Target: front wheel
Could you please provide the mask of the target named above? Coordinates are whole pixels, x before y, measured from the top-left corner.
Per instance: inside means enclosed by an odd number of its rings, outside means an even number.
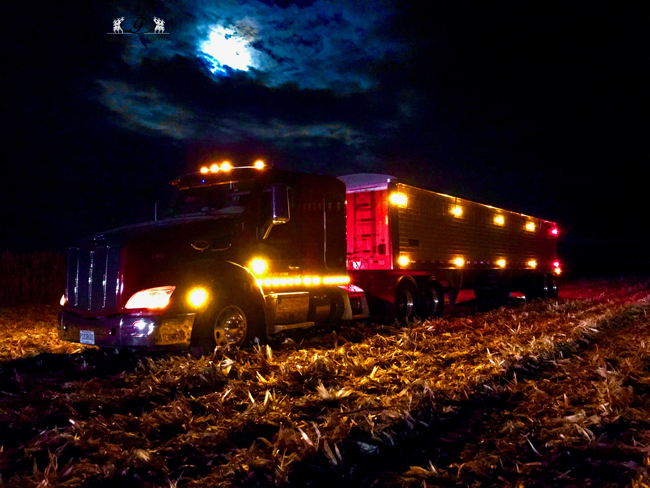
[[[240,347],[252,344],[257,339],[262,342],[266,339],[263,314],[256,310],[243,300],[239,299],[234,299],[215,306],[209,315],[201,331],[200,343],[205,353],[211,353],[215,347],[223,347],[227,346]]]

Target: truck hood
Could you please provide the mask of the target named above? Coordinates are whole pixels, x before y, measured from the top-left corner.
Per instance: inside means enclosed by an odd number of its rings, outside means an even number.
[[[204,241],[211,245],[220,245],[216,241],[225,234],[231,234],[239,221],[239,215],[220,215],[216,216],[205,216],[173,218],[130,225],[98,233],[75,243],[75,247],[110,246],[121,246],[130,241],[146,241],[155,246],[156,241],[170,243],[170,241],[183,241],[189,245],[197,243],[203,245],[200,241]]]

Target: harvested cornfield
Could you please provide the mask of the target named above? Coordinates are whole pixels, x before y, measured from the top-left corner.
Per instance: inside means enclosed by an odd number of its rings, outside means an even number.
[[[559,300],[512,304],[495,310],[479,311],[471,302],[457,307],[443,318],[401,326],[393,323],[355,323],[273,337],[270,345],[249,350],[218,350],[211,356],[197,359],[184,354],[149,356],[62,344],[55,339],[55,308],[15,324],[27,310],[4,310],[0,320],[3,339],[0,372],[0,474],[3,485],[11,487],[50,486],[333,486],[649,486],[650,476],[650,279],[621,279],[577,282],[565,286]],[[48,346],[34,340],[39,333]]]

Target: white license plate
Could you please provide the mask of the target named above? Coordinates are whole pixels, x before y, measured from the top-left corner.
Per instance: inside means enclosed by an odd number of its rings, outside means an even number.
[[[95,336],[94,331],[90,330],[80,330],[80,343],[85,344],[94,345],[95,343]]]

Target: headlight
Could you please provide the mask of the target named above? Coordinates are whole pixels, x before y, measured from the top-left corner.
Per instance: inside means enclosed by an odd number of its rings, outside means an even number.
[[[125,309],[160,309],[164,308],[169,304],[170,298],[176,286],[164,286],[139,291],[133,295],[131,297],[126,304]]]

